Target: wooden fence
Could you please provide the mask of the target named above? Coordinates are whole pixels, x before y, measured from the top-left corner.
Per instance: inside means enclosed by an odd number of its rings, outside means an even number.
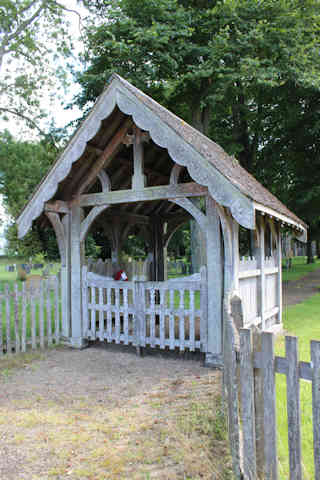
[[[83,290],[82,294],[84,318],[84,333],[85,337],[92,340],[97,339],[118,343],[131,344],[139,348],[147,346],[173,350],[178,347],[182,351],[200,349],[205,353],[207,346],[207,294],[206,267],[201,267],[201,273],[190,277],[170,280],[165,282],[123,281],[115,281],[88,271],[85,265],[82,270]]]
[[[232,301],[225,302],[224,354],[224,381],[228,402],[229,436],[235,478],[248,480],[279,480],[278,473],[275,374],[282,374],[286,376],[287,388],[287,410],[290,480],[302,480],[302,472],[300,418],[300,378],[312,382],[313,440],[315,479],[320,480],[320,341],[311,341],[311,363],[298,361],[298,342],[296,337],[285,336],[286,357],[279,357],[274,355],[274,335],[269,332],[259,332],[256,328],[237,330],[235,316],[231,310]],[[239,305],[236,309],[238,315]]]
[[[46,279],[36,278],[28,282],[16,283],[11,287],[7,284],[0,285],[0,358],[21,352],[26,352],[29,346],[33,350],[54,344],[58,344],[60,340],[61,325],[60,314],[60,289],[58,276],[52,276]]]

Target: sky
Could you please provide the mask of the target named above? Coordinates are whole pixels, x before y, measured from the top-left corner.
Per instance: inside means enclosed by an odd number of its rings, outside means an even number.
[[[71,84],[69,89],[63,93],[63,98],[59,95],[52,95],[53,91],[47,91],[43,99],[42,106],[49,114],[50,118],[54,118],[55,127],[62,128],[72,121],[80,117],[82,112],[76,107],[72,109],[65,110],[65,105],[71,102],[73,98],[80,90],[79,86],[72,81],[72,76],[68,75]],[[80,35],[79,16],[71,12],[65,12],[67,18],[70,23],[70,33],[74,41],[74,53],[73,66],[78,69],[82,67],[77,59],[78,55],[82,52],[83,46],[79,39]],[[15,137],[20,138],[23,131],[23,138],[34,139],[37,135],[36,131],[32,130],[26,130],[21,122],[17,121],[17,118],[12,116],[6,121],[0,121],[0,130],[8,129]],[[0,194],[0,217],[1,221],[0,228],[0,254],[3,246],[3,232],[10,220],[6,214],[3,205],[2,197]],[[68,9],[76,10],[82,18],[87,15],[87,10],[82,6],[77,4],[76,0],[59,0]],[[43,120],[41,126],[46,132],[48,125],[48,120]],[[67,60],[70,64],[70,59]]]

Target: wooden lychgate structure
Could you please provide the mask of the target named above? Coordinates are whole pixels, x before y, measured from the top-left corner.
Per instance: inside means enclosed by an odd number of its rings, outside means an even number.
[[[63,334],[72,346],[81,348],[92,338],[164,348],[200,348],[206,355],[207,363],[220,364],[222,359],[223,298],[232,291],[242,297],[246,324],[256,324],[265,329],[281,323],[281,265],[280,228],[284,224],[302,239],[307,227],[220,147],[117,75],[113,75],[107,87],[67,147],[38,187],[17,220],[20,238],[24,236],[36,221],[46,228],[51,225],[55,231],[61,256],[62,274]],[[150,269],[145,283],[131,279],[125,284],[116,283],[110,275],[97,275],[87,269],[83,246],[87,233],[94,228],[101,228],[112,246],[112,261],[116,269],[122,244],[130,232],[142,234],[147,246]],[[173,283],[166,278],[166,247],[173,233],[185,222],[193,218],[205,236],[206,252],[206,266],[193,278]],[[251,230],[255,252],[254,258],[239,258],[239,226]]]

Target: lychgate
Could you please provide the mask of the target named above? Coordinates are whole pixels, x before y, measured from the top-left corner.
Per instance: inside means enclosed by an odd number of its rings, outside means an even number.
[[[206,354],[206,362],[213,365],[222,364],[223,299],[234,292],[242,299],[244,324],[269,329],[281,324],[282,303],[281,280],[281,226],[290,227],[296,236],[305,239],[306,225],[263,187],[219,146],[120,77],[113,74],[107,87],[97,101],[89,115],[32,196],[17,220],[20,238],[26,234],[34,221],[46,228],[51,225],[55,231],[61,256],[63,335],[72,346],[82,348],[91,339],[99,338],[109,341],[130,343],[140,348],[147,345],[163,348],[200,349]],[[166,247],[173,233],[190,217],[195,220],[202,232],[206,252],[204,266],[195,276],[174,281],[166,279]],[[128,282],[115,282],[112,277],[115,269],[120,268],[120,250],[130,231],[141,232],[147,245],[149,262],[146,277],[129,278]],[[100,227],[112,247],[109,274],[91,272],[84,255],[84,242],[89,230]],[[239,226],[251,231],[253,258],[239,258]]]

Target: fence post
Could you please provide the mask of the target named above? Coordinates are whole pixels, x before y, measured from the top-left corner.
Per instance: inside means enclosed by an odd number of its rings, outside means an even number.
[[[252,335],[250,329],[240,329],[240,372],[241,394],[241,410],[243,441],[243,448],[244,454],[243,463],[244,475],[246,480],[257,480],[256,463],[256,447],[254,399],[254,374],[252,348]]]
[[[5,291],[6,311],[6,339],[7,355],[11,355],[12,354],[11,347],[11,325],[10,316],[11,318],[10,311],[10,296],[9,287],[7,283],[5,286]]]
[[[200,351],[206,353],[208,350],[208,294],[207,275],[207,271],[206,266],[201,266],[200,271],[200,307],[201,311],[200,322]]]
[[[15,340],[15,353],[19,353],[20,351],[20,345],[21,345],[20,341],[19,326],[19,322],[18,297],[18,285],[16,282],[14,285],[14,320]]]
[[[313,433],[314,453],[315,475],[315,479],[318,480],[320,477],[320,342],[316,341],[311,341],[311,360],[313,369],[312,388],[312,399],[313,421]]]
[[[136,281],[134,284],[134,294],[135,312],[134,317],[135,315],[135,333],[134,331],[135,339],[135,344],[137,353],[139,356],[142,355],[142,348],[140,344],[140,338],[143,324],[144,320],[144,315],[143,304],[145,296],[144,283],[140,281]]]
[[[241,456],[240,447],[239,407],[238,395],[239,395],[238,389],[237,360],[235,326],[234,326],[230,312],[230,298],[228,294],[224,301],[224,340],[223,344],[224,368],[224,387],[227,393],[228,413],[228,418],[229,440],[233,466],[233,471],[235,478],[240,480],[242,477],[240,461]]]
[[[278,480],[277,450],[276,443],[277,443],[276,432],[276,408],[275,385],[275,372],[274,349],[274,338],[272,333],[268,332],[262,332],[262,355],[263,377],[264,412],[264,445],[265,467],[265,474],[266,480]]]
[[[255,420],[256,449],[257,478],[262,479],[264,478],[264,410],[263,387],[263,377],[261,368],[256,368],[258,369],[254,369],[254,392],[255,414],[254,416]],[[261,353],[261,331],[256,327],[252,327],[253,337],[253,351],[254,355],[257,352]]]
[[[298,349],[297,338],[286,336],[285,338],[287,365],[288,363],[287,384],[287,405],[288,427],[289,460],[290,470],[290,480],[302,480],[301,459],[301,445],[300,422],[300,397],[299,374]]]

